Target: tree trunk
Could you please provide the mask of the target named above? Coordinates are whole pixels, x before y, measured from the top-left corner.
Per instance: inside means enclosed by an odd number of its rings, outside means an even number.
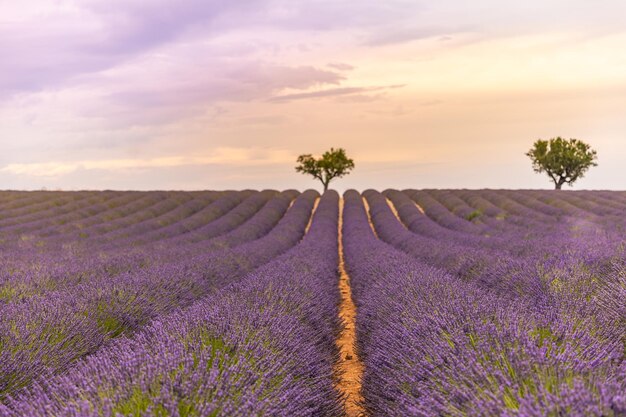
[[[565,184],[566,180],[566,178],[562,177],[560,177],[557,183],[555,180],[555,189],[557,190],[561,190],[563,184]]]
[[[323,182],[323,191],[326,192],[328,188],[328,184],[329,186],[328,182]]]

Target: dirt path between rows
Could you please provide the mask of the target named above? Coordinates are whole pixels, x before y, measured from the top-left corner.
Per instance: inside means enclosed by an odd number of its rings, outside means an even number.
[[[407,228],[405,224],[403,223],[395,206],[391,200],[387,198],[386,201],[392,212],[400,223],[400,224],[406,228]]]
[[[314,203],[310,216],[310,218],[305,229],[305,235],[307,234],[311,226],[315,213],[320,201],[320,197],[317,197]]]
[[[367,213],[368,222],[374,235],[378,238],[378,235],[372,220],[370,212],[370,208],[368,203],[365,197],[362,197],[363,202],[365,209],[366,215]]]
[[[361,392],[361,379],[363,374],[364,366],[356,352],[356,307],[353,301],[350,283],[350,278],[345,269],[342,235],[343,217],[343,199],[340,199],[338,234],[339,256],[339,288],[341,296],[341,301],[339,314],[344,326],[336,341],[340,354],[334,370],[338,382],[336,387],[346,400],[345,405],[345,416],[351,417],[364,416],[365,411],[362,405],[363,399]]]

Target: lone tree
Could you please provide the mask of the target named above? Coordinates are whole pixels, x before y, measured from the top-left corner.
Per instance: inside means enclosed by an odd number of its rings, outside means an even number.
[[[316,159],[310,154],[303,154],[298,157],[297,162],[299,165],[295,168],[297,172],[311,175],[315,178],[319,179],[322,183],[325,191],[326,191],[331,180],[342,177],[350,172],[355,166],[354,162],[346,156],[345,150],[341,148],[337,149],[331,148],[330,151],[325,152],[321,158]]]
[[[549,140],[537,140],[531,149],[525,154],[531,158],[534,171],[539,173],[546,172],[555,184],[555,189],[560,190],[565,183],[571,186],[577,179],[582,178],[585,172],[592,166],[596,166],[597,153],[587,144],[577,139],[571,139],[567,140],[560,137],[556,137]]]

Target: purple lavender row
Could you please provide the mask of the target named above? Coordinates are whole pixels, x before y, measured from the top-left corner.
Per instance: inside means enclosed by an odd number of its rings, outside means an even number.
[[[371,416],[562,416],[619,416],[626,412],[624,353],[615,320],[605,317],[602,323],[593,318],[570,314],[571,306],[543,308],[525,300],[508,300],[419,262],[375,238],[370,228],[361,197],[356,191],[348,191],[344,196],[344,249],[357,307],[357,337],[359,350],[364,362],[363,393],[367,410]],[[584,302],[573,298],[572,303]]]
[[[428,192],[423,190],[408,190],[404,192],[421,207],[429,217],[442,226],[449,229],[456,230],[467,233],[481,234],[481,228],[477,225],[459,217],[452,213],[444,206],[431,196],[430,196]]]
[[[482,247],[495,248],[500,248],[509,241],[501,232],[497,233],[478,235],[463,232],[445,227],[436,222],[419,210],[411,199],[404,193],[394,190],[387,190],[383,193],[392,203],[398,214],[402,222],[408,229],[417,234],[444,241],[452,241],[471,246],[478,245]]]
[[[87,218],[98,214],[98,210],[103,210],[112,199],[110,198],[103,202],[100,197],[100,201],[93,199],[87,199],[79,206],[65,207],[57,213],[49,213],[42,215],[30,222],[17,224],[10,229],[4,230],[4,233],[32,233],[39,238],[51,230],[65,225],[79,222]],[[199,210],[217,198],[216,192],[208,192],[195,198],[190,195],[174,196],[168,196],[167,201],[178,205],[177,209],[188,206],[194,203]],[[54,231],[59,234],[59,229]]]
[[[581,194],[569,192],[561,194],[556,194],[544,191],[528,191],[527,193],[541,201],[555,206],[559,206],[568,211],[571,216],[579,218],[587,218],[591,221],[595,222],[604,223],[608,220],[610,222],[619,222],[624,224],[624,213],[626,213],[626,207],[622,205],[614,205],[611,201],[604,198],[600,193],[589,191],[585,193],[585,198],[581,198]]]
[[[478,213],[481,220],[486,222],[494,229],[499,231],[508,232],[512,229],[519,231],[526,230],[529,228],[544,228],[546,224],[550,225],[554,222],[549,216],[543,215],[537,219],[531,210],[505,197],[503,194],[489,190],[469,191],[463,190],[458,193],[458,197],[464,201]]]
[[[218,219],[227,213],[251,195],[257,193],[239,192],[229,192],[224,194],[220,198],[204,201],[195,199],[179,204],[175,201],[166,201],[138,212],[132,218],[132,223],[127,222],[130,218],[125,219],[126,224],[121,227],[113,227],[107,224],[103,224],[96,230],[80,230],[81,241],[89,237],[86,242],[89,246],[97,245],[104,250],[117,247],[130,247],[133,239],[155,232],[153,242],[161,238],[171,236],[178,231],[184,233],[195,227],[201,227]],[[168,207],[163,211],[161,207]],[[276,195],[276,191],[270,194]],[[148,238],[146,242],[151,242]]]
[[[60,239],[57,232],[57,239],[46,245],[44,250],[36,246],[28,246],[8,244],[2,252],[1,256],[3,261],[0,267],[0,284],[7,290],[14,292],[26,291],[33,285],[15,285],[15,281],[22,281],[26,280],[31,284],[35,284],[39,277],[45,285],[54,284],[58,280],[62,282],[64,276],[87,276],[95,274],[113,274],[117,271],[128,270],[148,262],[153,255],[149,253],[131,251],[127,248],[123,248],[121,254],[109,253],[103,253],[101,248],[93,245],[93,238],[83,242],[84,249]],[[214,219],[227,212],[239,202],[247,194],[233,193],[226,195],[212,204],[208,204],[204,217],[204,221]],[[194,217],[184,224],[189,227],[197,226],[198,219]],[[125,200],[120,200],[119,204],[123,210]],[[0,286],[0,302],[2,299],[2,290]],[[235,222],[232,227],[239,225]],[[57,230],[62,228],[56,225]]]
[[[68,193],[69,195],[63,195],[57,198],[48,200],[40,206],[34,205],[21,208],[19,212],[5,209],[2,210],[2,220],[0,220],[0,228],[27,222],[40,216],[41,218],[79,209],[102,199],[103,195],[98,196],[96,193],[85,193],[79,192],[77,193]]]
[[[496,234],[501,235],[504,233],[508,234],[518,232],[526,227],[535,227],[542,223],[538,220],[547,220],[548,224],[552,224],[555,220],[551,217],[536,219],[531,216],[518,217],[506,212],[498,213],[500,217],[491,217],[485,214],[480,210],[470,205],[454,190],[432,190],[428,193],[433,199],[462,219],[477,224],[483,224],[486,226],[482,230],[482,234],[492,236]],[[475,191],[471,194],[481,193]]]
[[[198,258],[202,259],[210,254],[210,250],[223,250],[226,246],[223,241],[208,241],[192,245],[167,245],[157,250],[153,247],[136,249],[124,248],[120,251],[107,253],[106,257],[91,257],[84,255],[77,258],[71,255],[60,259],[55,252],[42,254],[34,269],[27,269],[7,275],[5,271],[0,272],[0,305],[23,301],[27,298],[45,296],[46,292],[59,291],[70,291],[77,285],[100,280],[108,281],[120,274],[139,274],[143,268],[158,274],[161,268],[171,265],[191,264]],[[277,197],[261,211],[242,225],[236,228],[238,237],[245,237],[244,241],[253,241],[267,234],[282,218],[285,211],[295,195],[290,190]],[[290,213],[289,217],[305,215],[296,210]],[[311,192],[306,195],[307,201],[314,198],[315,193]],[[234,225],[238,222],[238,218],[230,218]],[[224,222],[219,221],[220,225],[224,227]],[[217,252],[217,258],[223,252]],[[215,264],[221,264],[220,260]]]
[[[578,230],[579,226],[584,224],[587,229],[595,229],[602,232],[609,233],[613,232],[618,228],[623,231],[626,224],[626,220],[624,216],[626,212],[626,207],[622,206],[609,207],[606,203],[607,202],[604,193],[596,192],[585,192],[585,206],[576,213],[571,210],[565,213],[557,223],[561,227],[564,225],[572,230]],[[565,192],[561,194],[556,194],[545,191],[527,191],[520,194],[529,194],[528,198],[532,197],[555,206],[560,205],[562,201],[569,202],[573,201],[572,192]],[[591,203],[597,203],[594,208]]]
[[[475,281],[485,288],[507,297],[551,297],[553,287],[567,285],[567,274],[561,273],[565,265],[570,272],[577,271],[576,280],[580,282],[586,281],[590,283],[596,282],[598,277],[606,276],[608,268],[615,263],[624,263],[624,253],[623,238],[600,235],[589,235],[582,239],[574,239],[568,234],[564,236],[552,235],[545,239],[537,239],[531,242],[533,246],[518,245],[516,240],[523,241],[521,235],[509,245],[503,244],[503,250],[508,247],[509,251],[471,246],[450,238],[439,240],[415,234],[405,229],[391,211],[382,195],[372,190],[364,192],[369,204],[372,220],[381,239],[424,263],[443,269],[460,278]],[[511,256],[514,247],[527,249],[517,254],[522,256]]]
[[[132,192],[122,196],[96,208],[96,212],[92,214],[88,214],[86,218],[60,226],[50,228],[40,231],[40,235],[45,238],[54,236],[54,240],[59,240],[61,236],[69,232],[73,234],[72,238],[76,240],[83,231],[89,232],[89,229],[95,229],[110,222],[115,223],[122,221],[127,218],[160,202],[165,197],[157,193],[136,193]]]
[[[246,277],[243,281],[198,302],[188,309],[175,312],[155,321],[131,338],[122,338],[77,364],[64,375],[39,379],[37,383],[0,407],[0,416],[72,416],[159,415],[182,416],[335,416],[341,413],[341,401],[333,387],[332,366],[337,354],[333,338],[339,326],[337,310],[339,295],[336,283],[338,195],[330,191],[321,199],[308,234],[301,243],[282,256]]]
[[[248,220],[272,198],[279,193],[270,189],[260,192],[251,194],[234,206],[230,201],[219,202],[220,204],[211,205],[212,209],[205,207],[189,216],[172,221],[166,226],[146,231],[130,236],[123,242],[115,241],[116,246],[123,246],[126,242],[133,246],[160,242],[164,239],[173,239],[178,236],[193,234],[202,234],[206,240],[226,233]]]
[[[453,192],[440,190],[429,190],[428,195],[441,204],[450,210],[463,216],[464,217],[471,214],[471,208],[461,199],[457,198]],[[563,211],[538,201],[534,201],[534,204],[527,205],[528,200],[534,200],[526,196],[521,199],[524,201],[523,206],[527,207],[530,211],[526,216],[533,216],[534,210],[547,216],[550,222],[554,221],[556,216],[565,214]],[[517,196],[521,196],[522,191],[516,191],[513,193]],[[498,191],[498,193],[507,195],[507,190]],[[536,206],[539,206],[542,210],[536,210]]]
[[[120,230],[137,223],[137,219],[134,214],[149,210],[154,210],[154,205],[143,203],[138,208],[139,202],[130,206],[126,205],[112,213],[104,213],[104,216],[100,215],[95,218],[90,218],[81,222],[79,228],[72,228],[68,231],[63,231],[65,236],[56,236],[55,241],[63,241],[84,240],[90,238],[99,237],[115,230]],[[222,216],[255,192],[243,191],[241,192],[223,192],[217,199],[206,205],[203,209],[184,220],[184,227],[191,229],[213,221]],[[89,239],[87,243],[92,243],[93,239]]]
[[[17,223],[23,218],[27,219],[39,212],[52,209],[53,210],[80,200],[86,198],[88,194],[80,192],[75,193],[67,192],[57,193],[56,191],[51,193],[44,193],[41,197],[29,204],[20,206],[14,209],[4,209],[0,221],[0,227]]]
[[[12,209],[31,205],[41,201],[47,198],[42,192],[14,191],[0,191],[0,210],[4,210],[7,211]]]
[[[206,203],[192,199],[188,197],[169,197],[160,204],[153,207],[138,214],[134,223],[124,227],[108,231],[96,237],[93,243],[102,243],[119,241],[123,242],[127,238],[141,235],[169,224],[167,223],[168,217],[173,215],[175,221],[191,215],[202,209],[207,207]],[[176,215],[182,210],[182,218]]]
[[[13,302],[54,290],[65,290],[87,279],[110,279],[116,275],[125,271],[135,272],[148,267],[157,268],[161,265],[172,262],[177,263],[205,253],[209,250],[228,246],[224,240],[214,241],[208,240],[199,244],[190,245],[180,240],[165,240],[156,246],[141,248],[121,246],[121,250],[102,252],[103,246],[93,245],[93,240],[87,240],[83,253],[60,253],[48,250],[40,255],[36,255],[31,252],[20,251],[21,259],[17,260],[10,275],[0,272],[0,302]],[[286,191],[269,204],[265,204],[275,192],[268,192],[253,195],[233,210],[202,228],[201,233],[209,237],[222,234],[231,229],[237,229],[238,242],[232,241],[230,246],[249,240],[255,240],[269,232],[280,219],[295,195],[293,191]],[[218,215],[227,210],[240,200],[240,196],[230,195],[212,204],[210,213]],[[242,225],[246,215],[253,213],[263,203],[267,206]],[[24,260],[38,258],[38,263],[29,268],[31,263]],[[92,256],[95,251],[101,255],[97,257]]]
[[[489,226],[483,235],[477,235],[456,230],[445,228],[420,212],[410,199],[403,193],[389,189],[384,193],[393,203],[403,224],[414,233],[441,241],[440,245],[450,245],[448,244],[467,246],[471,249],[478,247],[488,249],[495,249],[506,252],[513,256],[524,257],[540,252],[544,253],[563,252],[564,247],[571,246],[571,233],[561,233],[568,230],[568,224],[547,226],[534,223],[525,223],[524,227],[519,223],[513,226],[506,224]],[[537,245],[537,238],[542,238],[543,245]],[[560,236],[561,242],[556,241]]]
[[[303,235],[317,194],[314,190],[302,194],[271,232],[259,239],[232,249],[225,249],[185,258],[178,262],[165,263],[158,266],[120,274],[113,277],[94,277],[88,280],[68,283],[61,290],[49,292],[39,297],[30,297],[19,303],[0,305],[0,333],[3,348],[0,352],[0,397],[14,392],[27,385],[38,375],[54,374],[64,370],[78,359],[94,352],[110,339],[120,335],[134,332],[159,315],[188,304],[213,291],[237,280],[247,273],[264,264],[297,244]]]
[[[371,219],[379,236],[382,240],[428,264],[443,267],[455,275],[466,277],[470,277],[481,271],[491,258],[498,255],[498,251],[485,249],[481,250],[456,243],[449,238],[442,240],[430,237],[417,235],[406,229],[394,215],[388,205],[384,197],[378,191],[368,190],[363,194],[369,204]]]
[[[265,219],[270,222],[276,223],[280,219],[280,215],[286,211],[289,205],[298,194],[292,190],[279,193],[272,190],[253,193],[243,201],[223,215],[215,220],[201,225],[195,224],[191,227],[187,224],[182,224],[183,229],[179,229],[177,224],[172,226],[171,230],[168,230],[166,236],[155,240],[156,246],[182,247],[186,245],[202,242],[209,243],[212,239],[231,234],[238,230],[237,233],[250,239],[251,226],[258,227],[259,223],[258,219]],[[261,236],[252,234],[253,239]],[[236,242],[231,245],[220,245],[223,246],[235,246]],[[265,231],[270,230],[265,227]]]
[[[504,210],[507,216],[514,215],[520,218],[528,219],[535,221],[550,223],[554,222],[554,219],[545,214],[536,212],[518,202],[513,200],[508,197],[502,191],[486,190],[481,190],[480,195],[499,208]]]
[[[497,230],[493,230],[489,240],[496,241],[503,237],[507,240],[514,243],[512,246],[517,246],[518,242],[522,243],[522,247],[530,247],[537,254],[541,253],[555,255],[566,252],[573,252],[584,253],[589,251],[599,253],[598,242],[605,247],[604,243],[612,242],[610,246],[617,249],[624,241],[623,233],[616,232],[623,222],[625,211],[619,216],[601,216],[590,213],[578,213],[578,215],[568,215],[559,221],[555,220],[550,224],[543,223],[542,225],[529,224],[524,228],[517,227],[511,228],[503,226]],[[510,246],[504,242],[503,247]],[[526,192],[517,192],[522,195]],[[616,253],[613,249],[610,253]]]

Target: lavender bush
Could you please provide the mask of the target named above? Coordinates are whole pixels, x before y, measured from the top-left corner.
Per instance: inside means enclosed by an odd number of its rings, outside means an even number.
[[[345,413],[338,363],[358,359],[363,361],[362,396],[366,416],[572,416],[625,417],[626,408],[626,193],[602,191],[417,190],[349,191],[344,195],[343,238],[345,265],[356,305],[357,358],[340,357],[336,340],[352,326],[343,323],[338,282],[338,193],[245,190],[188,192],[0,192],[0,416],[337,416]]]

